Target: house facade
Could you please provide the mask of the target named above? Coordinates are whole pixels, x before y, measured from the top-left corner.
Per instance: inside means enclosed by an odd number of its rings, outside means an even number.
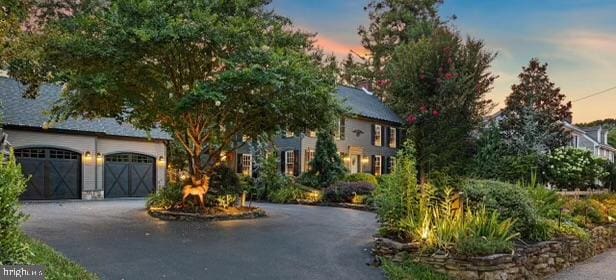
[[[608,144],[608,136],[609,130],[601,126],[587,127],[582,128],[571,124],[565,121],[564,125],[565,129],[570,133],[571,138],[569,144],[569,146],[580,149],[591,151],[595,157],[602,158],[614,162],[616,158],[616,148],[615,148]]]
[[[59,97],[61,90],[60,86],[46,85],[41,87],[39,97],[32,99],[23,98],[24,86],[10,78],[0,77],[0,99],[2,111],[1,121],[3,129],[26,176],[31,176],[22,198],[30,200],[53,199],[100,199],[112,197],[140,197],[145,196],[164,186],[166,181],[166,142],[172,139],[167,134],[159,130],[145,131],[139,130],[127,124],[120,124],[113,119],[108,118],[92,120],[70,119],[60,123],[50,123],[46,112]]]
[[[336,96],[346,108],[348,113],[338,121],[338,125],[336,133],[336,146],[345,166],[350,173],[370,173],[378,176],[390,172],[395,163],[395,155],[402,142],[401,133],[402,120],[389,108],[375,96],[367,90],[341,86],[337,88]],[[316,150],[316,131],[292,132],[288,131],[279,136],[276,140],[274,145],[280,162],[280,171],[284,174],[291,176],[297,176],[310,170],[310,162],[314,157]],[[229,165],[235,168],[236,172],[244,175],[253,176],[254,157],[247,144],[235,152],[228,155]]]

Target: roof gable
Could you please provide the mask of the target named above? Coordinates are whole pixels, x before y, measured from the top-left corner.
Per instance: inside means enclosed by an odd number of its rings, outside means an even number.
[[[395,113],[386,105],[375,96],[371,95],[360,89],[344,86],[339,86],[337,89],[337,97],[344,105],[350,109],[351,113],[364,117],[373,119],[402,124],[403,122],[399,116]]]

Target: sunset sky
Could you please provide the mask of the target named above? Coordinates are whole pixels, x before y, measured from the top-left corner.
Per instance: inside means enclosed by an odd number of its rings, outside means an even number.
[[[517,81],[517,75],[532,57],[538,57],[541,61],[549,63],[548,72],[552,80],[571,101],[616,86],[616,1],[566,0],[537,1],[446,0],[439,11],[442,17],[458,16],[454,23],[461,34],[483,39],[490,50],[498,52],[492,71],[501,77],[495,82],[494,89],[488,96],[501,107],[510,91],[510,86]],[[318,33],[318,44],[327,51],[341,57],[347,54],[351,49],[361,52],[360,38],[357,34],[357,27],[368,23],[368,15],[363,9],[368,0],[273,0],[272,7],[280,14],[291,18],[295,25],[305,30]],[[616,118],[616,89],[573,103],[574,122],[583,122],[606,118]]]

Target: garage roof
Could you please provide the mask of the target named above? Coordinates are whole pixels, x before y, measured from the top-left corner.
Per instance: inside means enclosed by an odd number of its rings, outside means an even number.
[[[21,83],[13,79],[4,77],[0,77],[0,101],[2,105],[2,114],[0,118],[3,124],[28,128],[43,128],[45,123],[49,121],[49,117],[45,113],[59,98],[61,90],[60,86],[48,84],[44,85],[40,88],[40,95],[35,99],[22,98],[22,95],[25,89]],[[152,129],[149,136],[146,131],[137,129],[128,123],[121,124],[112,118],[103,118],[91,120],[71,118],[65,121],[48,126],[51,129],[59,129],[68,131],[85,132],[115,136],[158,139],[167,140],[171,139],[168,134],[159,129]]]
[[[339,100],[342,101],[345,106],[349,107],[351,113],[368,118],[402,124],[402,121],[399,116],[395,113],[375,96],[361,89],[344,86],[339,86],[337,91]]]

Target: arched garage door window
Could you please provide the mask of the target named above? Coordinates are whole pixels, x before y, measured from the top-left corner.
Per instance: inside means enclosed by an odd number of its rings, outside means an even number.
[[[76,152],[54,148],[39,147],[35,148],[24,148],[15,150],[15,154],[17,161],[21,164],[24,175],[31,176],[26,189],[22,196],[22,199],[79,199],[81,196],[81,155]]]
[[[155,189],[156,176],[155,167],[155,158],[145,155],[134,153],[118,153],[105,156],[104,171],[104,183],[105,197],[142,197],[151,194]]]

